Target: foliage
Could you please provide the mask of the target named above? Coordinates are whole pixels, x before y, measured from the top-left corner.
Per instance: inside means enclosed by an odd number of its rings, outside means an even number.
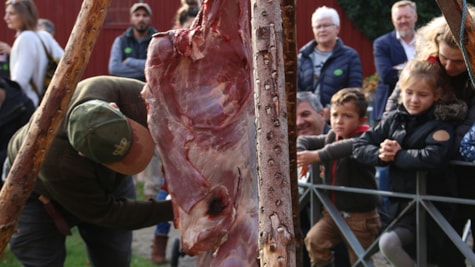
[[[9,249],[8,245],[7,248],[5,250],[5,254],[0,259],[0,266],[7,267],[21,267],[22,265],[17,260],[10,250]]]
[[[374,40],[379,36],[394,29],[391,20],[391,6],[398,0],[337,0],[338,4],[343,8],[347,16],[370,40]],[[417,5],[418,21],[416,27],[419,27],[425,24],[433,18],[442,14],[436,2],[437,1],[416,1]]]
[[[367,100],[371,103],[373,102],[375,95],[376,87],[379,80],[379,77],[377,73],[374,73],[374,74],[363,79],[363,91]]]

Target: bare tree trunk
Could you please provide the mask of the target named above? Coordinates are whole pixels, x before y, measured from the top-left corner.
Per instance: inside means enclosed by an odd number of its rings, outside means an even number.
[[[14,231],[19,217],[30,194],[34,187],[37,175],[42,165],[44,158],[63,119],[73,93],[84,72],[106,15],[111,0],[84,0],[79,14],[61,60],[41,104],[33,115],[31,127],[26,138],[27,142],[23,144],[12,167],[0,193],[0,251],[2,255]]]
[[[257,127],[258,169],[259,213],[259,253],[261,266],[295,266],[295,241],[292,209],[291,186],[289,172],[288,115],[286,104],[283,50],[283,36],[280,3],[276,1],[258,0],[252,0],[252,29],[255,89],[255,104]]]
[[[283,25],[283,51],[285,75],[285,90],[287,98],[288,125],[289,155],[289,162],[292,202],[292,213],[295,237],[296,241],[296,266],[301,267],[303,263],[303,239],[300,222],[298,182],[296,158],[296,140],[297,136],[296,125],[296,117],[297,65],[297,52],[296,29],[296,17],[295,19],[296,5],[295,0],[281,0],[282,17]]]

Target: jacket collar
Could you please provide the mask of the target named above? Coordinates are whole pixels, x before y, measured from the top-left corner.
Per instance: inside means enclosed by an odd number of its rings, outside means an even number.
[[[150,26],[149,26],[148,30],[148,34],[147,35],[144,39],[144,40],[148,40],[151,39],[154,34],[157,33],[157,30],[154,28]],[[133,32],[133,27],[129,27],[125,32],[124,35],[128,38],[135,38]]]
[[[300,49],[300,52],[303,56],[308,57],[312,54],[314,50],[317,45],[317,41],[313,40],[309,42]],[[342,49],[344,45],[343,40],[342,42],[341,38],[337,38],[337,42],[336,42],[335,46],[332,51],[332,57],[336,54],[338,54]]]
[[[367,123],[356,128],[350,135],[352,137],[354,137],[369,130],[371,128]],[[336,137],[336,141],[337,141],[341,140],[345,138],[343,138],[337,135]]]

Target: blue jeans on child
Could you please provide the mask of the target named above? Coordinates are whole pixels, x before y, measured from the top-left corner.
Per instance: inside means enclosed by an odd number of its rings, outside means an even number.
[[[162,222],[164,223],[157,224],[155,231],[155,235],[161,234],[162,235],[167,235],[169,232],[170,226],[171,226],[169,222]],[[164,200],[167,198],[168,194],[168,192],[162,189],[158,192],[156,199],[159,200]]]

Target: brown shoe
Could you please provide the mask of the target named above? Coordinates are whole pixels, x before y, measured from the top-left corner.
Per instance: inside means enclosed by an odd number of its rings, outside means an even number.
[[[166,250],[168,238],[168,235],[164,235],[160,234],[159,235],[155,235],[151,248],[152,248],[151,257],[151,261],[155,264],[159,264],[166,263]]]

